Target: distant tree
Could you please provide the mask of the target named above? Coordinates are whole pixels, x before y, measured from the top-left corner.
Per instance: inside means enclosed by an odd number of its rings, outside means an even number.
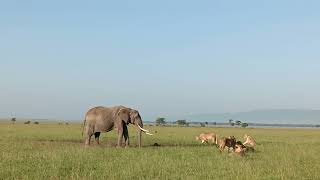
[[[65,125],[69,125],[68,121],[67,123],[66,121]]]
[[[208,126],[208,122],[205,122],[205,125]]]
[[[206,126],[205,123],[200,123],[200,124],[201,127],[205,127]]]
[[[11,118],[11,122],[13,125],[16,121],[16,118]]]
[[[315,125],[315,127],[320,127],[320,125]]]
[[[24,122],[24,124],[30,124],[31,122],[32,121],[28,121]]]
[[[166,119],[162,117],[158,117],[156,120],[156,125],[158,126],[162,126],[166,124],[165,120]]]
[[[233,119],[229,119],[229,124],[231,125],[233,123]]]
[[[212,122],[214,123],[212,124],[216,126],[217,123],[216,122]]]
[[[236,124],[233,122],[229,125],[234,126]]]
[[[235,125],[240,126],[242,124],[241,121],[237,120],[236,122],[235,120]]]
[[[176,123],[181,126],[188,126],[189,124],[185,121],[187,120],[177,120]]]
[[[32,124],[38,124],[40,123],[36,121]]]
[[[248,127],[248,123],[241,123],[241,127],[245,128]]]

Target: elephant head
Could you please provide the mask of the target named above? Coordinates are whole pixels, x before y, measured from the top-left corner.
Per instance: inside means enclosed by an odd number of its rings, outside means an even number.
[[[121,108],[118,113],[118,117],[124,122],[127,124],[132,124],[136,126],[138,131],[138,144],[140,148],[141,146],[141,136],[142,132],[148,135],[154,135],[148,132],[150,131],[143,129],[143,123],[140,115],[138,111],[133,109],[127,108]]]

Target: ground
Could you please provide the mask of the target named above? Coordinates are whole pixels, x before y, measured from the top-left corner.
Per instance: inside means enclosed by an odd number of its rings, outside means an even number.
[[[80,124],[60,125],[56,123],[38,124],[13,124],[7,123],[0,123],[0,179],[133,179],[241,179],[245,180],[250,179],[320,179],[320,157],[319,153],[320,145],[320,129],[273,129],[229,128],[165,127],[146,126],[156,135],[152,136],[143,135],[143,148],[136,148],[136,129],[130,125],[130,136],[132,148],[114,148],[116,141],[116,135],[114,131],[102,135],[102,145],[84,148],[81,132],[82,128]],[[249,134],[255,138],[258,144],[256,152],[243,157],[231,156],[225,152],[221,153],[213,145],[204,145],[199,142],[195,141],[195,136],[202,132],[215,132],[220,135],[226,136],[233,135],[238,139],[242,140],[244,133]]]

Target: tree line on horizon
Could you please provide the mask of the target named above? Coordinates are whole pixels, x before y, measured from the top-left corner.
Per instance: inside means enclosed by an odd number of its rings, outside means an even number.
[[[10,119],[11,124],[15,124],[17,122],[17,118],[14,117]],[[64,125],[62,124],[69,125],[69,123],[68,122],[62,123],[64,122],[59,122],[58,125]],[[33,123],[29,120],[28,120],[23,123],[25,124],[29,124]],[[33,124],[40,124],[40,122],[38,121],[34,121]]]
[[[240,120],[235,121],[231,119],[229,119],[228,124],[233,127],[234,126],[238,126],[244,128],[248,127],[249,125],[250,124],[246,123],[239,121]],[[155,121],[156,126],[165,126],[167,123],[164,117],[158,117]],[[173,123],[176,124],[180,126],[189,126],[189,124],[191,123],[187,122],[188,121],[184,119],[182,120],[178,120]],[[199,122],[200,126],[201,127],[205,127],[209,125],[210,124],[206,121],[207,122]],[[212,123],[213,125],[217,125],[217,123],[215,122]]]

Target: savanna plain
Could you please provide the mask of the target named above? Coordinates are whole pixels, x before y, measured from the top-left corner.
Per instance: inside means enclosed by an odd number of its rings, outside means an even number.
[[[137,133],[135,127],[130,126],[129,131],[131,144],[131,148],[114,148],[117,140],[116,131],[102,134],[100,146],[94,144],[88,148],[84,149],[81,124],[58,125],[58,123],[25,124],[21,123],[11,124],[3,121],[0,125],[0,179],[149,179],[247,179],[320,179],[320,129],[269,129],[235,128],[187,127],[171,127],[145,126],[154,133],[154,136],[143,136],[143,147],[137,148]],[[220,153],[215,146],[202,144],[195,140],[195,136],[203,132],[216,132],[220,137],[233,135],[239,140],[243,141],[243,135],[248,134],[255,138],[258,144],[254,153],[247,153],[245,157],[241,157],[224,152]]]

